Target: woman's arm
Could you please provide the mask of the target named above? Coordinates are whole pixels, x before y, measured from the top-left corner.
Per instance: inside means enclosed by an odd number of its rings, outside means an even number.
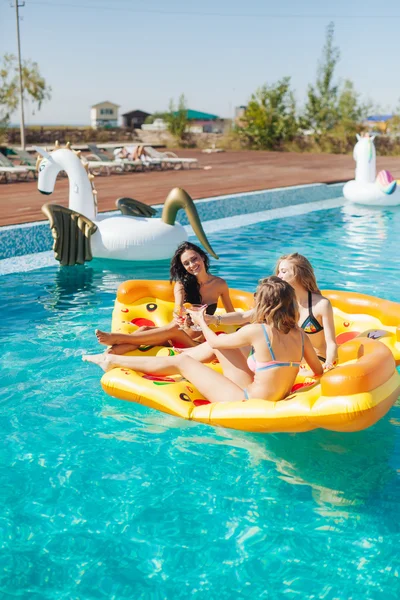
[[[324,371],[323,367],[313,347],[309,338],[306,334],[302,332],[304,343],[304,358],[311,370],[315,376],[321,376]]]
[[[243,312],[238,311],[219,315],[206,316],[207,323],[211,324],[224,325],[243,325],[251,322],[254,310],[255,309],[250,309],[250,310]]]
[[[221,287],[220,295],[223,305],[225,309],[226,313],[230,313],[235,311],[235,310],[230,297],[228,284],[223,279],[223,283]]]
[[[189,310],[192,318],[195,323],[200,325],[202,329],[202,333],[212,349],[232,349],[244,347],[252,344],[251,337],[251,331],[252,327],[244,327],[233,333],[224,335],[216,335],[208,326],[205,320],[205,308],[202,313],[192,312]]]
[[[335,331],[334,318],[332,306],[328,299],[325,298],[321,304],[321,309],[322,323],[324,328],[324,332],[326,344],[326,355],[325,370],[333,367],[338,358],[336,338]]]
[[[174,287],[174,291],[175,309],[177,309],[181,308],[184,302],[184,290],[183,286],[181,282],[176,282]]]

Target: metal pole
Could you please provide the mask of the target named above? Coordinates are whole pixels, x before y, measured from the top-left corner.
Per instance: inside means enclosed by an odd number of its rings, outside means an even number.
[[[24,151],[25,147],[25,134],[24,115],[23,92],[23,83],[22,76],[21,57],[20,40],[19,21],[19,7],[25,5],[24,1],[20,6],[17,0],[15,0],[16,16],[17,34],[18,56],[18,62],[20,90],[20,127],[21,143],[21,147]]]

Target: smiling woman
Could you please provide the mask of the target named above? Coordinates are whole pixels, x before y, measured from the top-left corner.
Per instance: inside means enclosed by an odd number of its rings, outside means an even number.
[[[282,279],[288,282],[295,290],[299,313],[299,325],[310,339],[315,350],[325,369],[332,368],[337,361],[337,348],[333,310],[330,301],[322,295],[318,287],[312,265],[307,258],[297,252],[280,257],[276,266],[276,274]]]
[[[212,275],[209,271],[209,257],[200,247],[190,242],[184,242],[177,249],[171,261],[170,270],[170,281],[175,282],[174,291],[175,308],[174,313],[174,320],[162,327],[156,327],[153,322],[143,323],[135,322],[139,329],[131,334],[107,333],[96,329],[96,335],[99,343],[111,346],[109,353],[122,354],[135,350],[141,345],[174,345],[184,347],[193,347],[204,341],[204,337],[185,315],[185,304],[196,305],[207,305],[206,314],[215,314],[219,298],[227,312],[233,312],[234,308],[230,298],[228,285],[224,279]]]

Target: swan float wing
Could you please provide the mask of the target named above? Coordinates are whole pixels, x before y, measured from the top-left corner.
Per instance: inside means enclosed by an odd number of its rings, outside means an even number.
[[[76,264],[83,264],[87,261],[92,260],[91,242],[90,238],[97,230],[97,225],[88,218],[75,211],[59,205],[51,204],[46,204],[42,206],[42,211],[49,220],[50,226],[54,240],[53,248],[56,258],[63,266],[67,265],[72,266]]]
[[[155,215],[157,211],[153,208],[137,200],[125,197],[116,200],[116,205],[120,212],[124,215],[139,217],[151,217]]]

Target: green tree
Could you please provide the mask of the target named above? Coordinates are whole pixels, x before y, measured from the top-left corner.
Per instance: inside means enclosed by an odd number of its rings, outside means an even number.
[[[177,110],[174,101],[171,99],[169,106],[169,111],[166,117],[169,132],[176,137],[179,143],[182,144],[186,142],[188,137],[187,128],[188,124],[186,98],[183,93],[179,98]]]
[[[252,96],[244,114],[236,128],[237,134],[248,146],[258,149],[275,149],[280,148],[283,142],[293,139],[298,130],[298,124],[296,116],[296,105],[293,91],[290,86],[290,77],[285,77],[271,85],[266,84],[258,89]]]
[[[360,127],[360,123],[368,116],[373,109],[373,105],[372,102],[360,103],[360,95],[355,91],[354,84],[349,80],[345,80],[340,92],[337,105],[338,119],[341,125],[350,132],[353,133]]]
[[[9,54],[5,54],[0,65],[0,110],[2,113],[3,120],[8,121],[9,117],[17,108],[19,104],[19,81],[18,62],[16,56]],[[22,63],[22,78],[24,94],[30,98],[40,111],[43,102],[51,98],[51,89],[39,71],[39,67],[37,63],[30,60],[24,60]]]
[[[333,129],[338,122],[339,118],[337,105],[339,86],[334,83],[334,71],[340,57],[340,53],[339,48],[334,46],[334,23],[332,22],[328,25],[325,45],[323,49],[322,59],[318,66],[316,84],[308,86],[307,100],[304,113],[303,126],[311,129],[318,133],[324,134],[331,129]]]
[[[388,129],[390,133],[398,135],[400,132],[400,98],[396,107],[393,111],[393,115],[389,122],[388,123]]]

